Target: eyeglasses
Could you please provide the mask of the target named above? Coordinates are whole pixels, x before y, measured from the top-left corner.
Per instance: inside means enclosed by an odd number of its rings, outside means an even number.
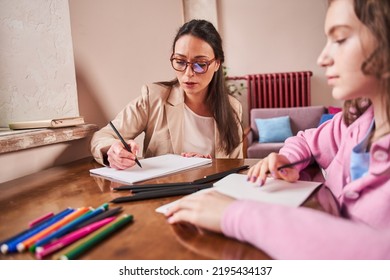
[[[188,65],[191,65],[191,69],[196,73],[199,74],[203,74],[207,72],[210,64],[215,61],[215,58],[211,60],[207,61],[199,61],[189,62],[183,59],[172,57],[170,59],[173,68],[177,71],[183,72],[187,70]]]

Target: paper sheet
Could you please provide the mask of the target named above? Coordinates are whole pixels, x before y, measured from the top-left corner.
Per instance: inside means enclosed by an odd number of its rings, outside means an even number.
[[[211,163],[212,159],[202,158],[189,158],[178,155],[170,154],[143,159],[140,159],[140,161],[142,168],[137,165],[125,170],[117,170],[113,168],[106,167],[91,169],[90,173],[101,176],[106,177],[130,184],[166,175],[204,165]]]
[[[294,183],[290,183],[283,180],[279,180],[271,178],[267,178],[265,185],[261,187],[257,184],[253,183],[247,181],[247,175],[243,174],[231,174],[215,183],[212,189],[229,196],[239,199],[243,199],[260,201],[268,203],[279,204],[296,207],[300,206],[321,183],[320,182],[298,181]],[[156,209],[157,212],[164,213],[177,201],[164,205]],[[209,192],[211,189],[207,189]],[[196,195],[197,193],[191,194]]]

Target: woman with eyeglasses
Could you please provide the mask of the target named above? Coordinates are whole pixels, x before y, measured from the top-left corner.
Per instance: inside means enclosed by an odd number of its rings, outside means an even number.
[[[128,152],[123,146],[110,126],[108,125],[95,133],[91,141],[91,151],[95,159],[100,163],[118,169],[123,169],[131,167],[135,164],[135,156],[139,150],[139,146],[133,139],[144,132],[144,138],[143,157],[151,157],[171,153],[191,157],[224,158],[242,158],[242,107],[238,100],[228,94],[226,90],[222,65],[224,61],[221,36],[210,22],[203,20],[191,20],[183,25],[179,30],[174,40],[172,54],[170,58],[171,64],[177,76],[173,81],[163,82],[142,86],[141,96],[129,103],[115,118],[112,122],[129,145],[133,153]]]

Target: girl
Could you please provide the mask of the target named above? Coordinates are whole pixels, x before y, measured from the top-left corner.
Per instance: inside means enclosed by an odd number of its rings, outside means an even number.
[[[214,192],[184,198],[167,212],[168,221],[172,223],[187,221],[213,231],[222,232],[227,235],[252,244],[263,250],[275,259],[390,259],[390,45],[390,0],[334,0],[329,2],[325,25],[327,42],[317,62],[325,68],[329,85],[333,87],[332,96],[337,99],[345,100],[344,111],[316,129],[307,130],[287,140],[278,154],[274,153],[260,161],[248,171],[248,180],[264,185],[268,171],[275,177],[293,182],[298,179],[299,171],[308,166],[307,162],[294,167],[277,170],[278,166],[312,157],[326,173],[325,183],[331,190],[341,206],[343,217],[335,217],[326,213],[306,208],[293,208],[250,201],[235,200]]]

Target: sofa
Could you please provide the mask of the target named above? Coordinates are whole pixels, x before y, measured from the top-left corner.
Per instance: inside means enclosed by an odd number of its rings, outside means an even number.
[[[250,127],[246,128],[244,134],[244,156],[248,158],[263,158],[272,152],[278,152],[284,143],[283,137],[284,139],[285,130],[289,130],[287,134],[296,135],[299,131],[317,127],[318,126],[323,115],[327,113],[327,108],[323,106],[310,106],[306,107],[276,108],[259,108],[251,109],[250,114]],[[271,123],[271,121],[280,119],[283,120],[284,125],[281,129],[279,122],[275,123]],[[271,132],[273,136],[267,140],[265,136]],[[262,127],[263,131],[259,131],[258,127]],[[268,121],[268,128],[263,124],[267,124]],[[277,139],[274,142],[273,139]]]

